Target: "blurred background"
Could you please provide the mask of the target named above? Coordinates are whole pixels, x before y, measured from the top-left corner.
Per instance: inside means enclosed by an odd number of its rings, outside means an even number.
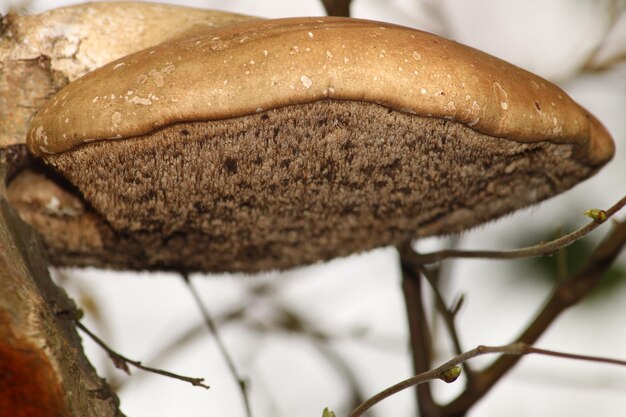
[[[252,276],[235,275],[201,276],[196,274],[191,277],[220,327],[225,342],[241,373],[248,378],[254,416],[318,417],[327,405],[343,416],[361,399],[412,375],[398,257],[394,248],[383,248],[372,252],[288,272]],[[462,235],[456,243],[463,248],[512,248],[552,238],[588,222],[582,213],[589,208],[607,208],[623,196],[626,185],[626,0],[473,0],[469,1],[353,0],[351,16],[386,21],[430,31],[493,54],[555,82],[604,123],[617,143],[617,157],[594,177],[561,196]],[[83,340],[90,359],[118,391],[124,412],[130,417],[157,416],[245,415],[239,393],[186,286],[176,274],[142,274],[82,269],[53,271],[54,276],[87,312],[86,323],[120,353],[150,365],[190,376],[205,378],[211,389],[207,391],[176,381],[135,370],[130,378],[112,366],[105,354],[88,339]],[[444,262],[442,287],[447,302],[464,293],[465,301],[456,320],[464,349],[481,344],[505,345],[515,337],[546,299],[557,274],[553,257],[539,260],[509,261],[456,260]],[[532,356],[527,357],[472,410],[470,416],[623,416],[626,409],[626,368]],[[626,359],[626,253],[622,255],[599,289],[584,301],[566,312],[540,340],[538,346],[549,349]],[[272,17],[323,15],[324,10],[319,0],[184,0],[170,3]],[[0,0],[0,12],[36,13],[79,2],[68,0]],[[379,404],[370,415],[416,416],[412,389]],[[610,228],[606,224],[577,244],[567,255],[571,272]],[[449,343],[439,319],[434,316],[436,364],[450,358]],[[432,383],[437,399],[448,400],[462,389],[462,382],[446,385],[438,381]],[[450,245],[448,237],[415,242],[420,251],[432,250]],[[482,357],[473,363],[484,364],[494,358]]]

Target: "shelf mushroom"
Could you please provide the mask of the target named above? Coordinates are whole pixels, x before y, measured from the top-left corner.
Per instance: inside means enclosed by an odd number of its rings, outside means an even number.
[[[563,192],[594,173],[613,156],[614,145],[604,126],[556,86],[528,72],[479,51],[425,32],[385,23],[353,19],[324,17],[251,21],[213,29],[203,29],[119,59],[69,84],[47,103],[32,121],[28,139],[29,151],[43,159],[69,181],[112,230],[113,236],[98,262],[104,267],[249,272],[296,267],[425,236],[456,233]]]

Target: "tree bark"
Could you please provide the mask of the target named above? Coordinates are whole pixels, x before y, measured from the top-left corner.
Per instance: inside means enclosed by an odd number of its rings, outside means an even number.
[[[327,15],[331,16],[350,17],[350,6],[351,0],[322,0],[322,3],[327,13]]]
[[[6,165],[4,160],[0,160],[0,415],[22,417],[39,416],[63,417],[67,416],[106,417],[121,416],[118,399],[104,380],[99,377],[82,350],[81,340],[72,321],[57,313],[75,311],[75,305],[65,292],[54,284],[49,275],[46,262],[38,238],[31,228],[23,222],[7,202],[4,184]]]

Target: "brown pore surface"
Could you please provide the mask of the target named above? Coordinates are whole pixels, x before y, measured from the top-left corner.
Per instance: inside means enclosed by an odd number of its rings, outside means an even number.
[[[322,100],[314,103],[280,108],[249,116],[218,121],[179,123],[141,137],[88,144],[71,151],[50,156],[48,161],[77,186],[91,206],[106,218],[118,236],[99,263],[103,266],[126,268],[173,269],[252,272],[295,267],[424,236],[458,232],[564,191],[596,171],[580,162],[575,145],[543,142],[522,143],[481,134],[457,122],[405,114],[382,106],[351,101]]]

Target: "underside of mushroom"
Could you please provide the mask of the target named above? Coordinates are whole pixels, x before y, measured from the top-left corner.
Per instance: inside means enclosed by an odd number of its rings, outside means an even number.
[[[102,213],[118,237],[104,251],[108,255],[100,260],[101,266],[141,268],[252,272],[295,267],[424,236],[457,233],[566,190],[594,171],[571,156],[577,151],[571,144],[521,143],[483,135],[457,122],[405,114],[382,106],[352,101],[324,100],[309,104],[287,107],[224,121],[179,123],[162,129],[153,134],[123,140],[98,142],[50,157],[48,161],[77,187],[98,213]],[[54,256],[66,263],[79,263],[84,253],[74,259],[61,251]]]

